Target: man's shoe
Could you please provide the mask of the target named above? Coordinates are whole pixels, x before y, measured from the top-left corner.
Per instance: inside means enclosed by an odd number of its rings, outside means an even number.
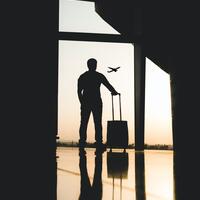
[[[102,143],[96,143],[96,149],[98,150],[105,151],[106,149],[106,145]]]
[[[86,146],[86,142],[79,142],[78,147],[80,148],[84,148]]]

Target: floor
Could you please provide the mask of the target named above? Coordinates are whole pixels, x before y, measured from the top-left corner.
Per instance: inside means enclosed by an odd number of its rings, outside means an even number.
[[[102,153],[93,148],[87,148],[81,151],[77,148],[57,147],[57,200],[88,200],[92,199],[97,200],[140,200],[170,200],[174,199],[173,195],[174,191],[173,184],[173,151],[169,150],[146,150],[143,152],[137,152],[133,149],[126,150],[124,153],[123,150],[117,149],[110,151],[109,149]]]

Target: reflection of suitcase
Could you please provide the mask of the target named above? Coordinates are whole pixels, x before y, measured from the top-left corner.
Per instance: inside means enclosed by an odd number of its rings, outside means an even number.
[[[115,179],[119,179],[117,180],[120,181],[120,199],[122,199],[122,193],[123,189],[122,182],[123,179],[128,179],[128,167],[129,163],[128,154],[127,152],[107,152],[107,170],[108,178],[112,178],[113,182],[112,187],[113,185],[112,192],[112,199],[114,200],[114,194],[116,194],[115,190],[114,189],[116,185],[115,184]]]
[[[121,96],[119,93],[119,100],[120,116],[120,120],[114,120],[114,110],[113,99],[113,94],[112,97],[112,118],[113,120],[107,122],[107,147],[110,148],[122,148],[126,149],[128,146],[128,128],[127,121],[122,121],[121,106]]]
[[[108,178],[126,179],[128,178],[128,168],[129,164],[128,153],[126,152],[107,152],[107,170]]]

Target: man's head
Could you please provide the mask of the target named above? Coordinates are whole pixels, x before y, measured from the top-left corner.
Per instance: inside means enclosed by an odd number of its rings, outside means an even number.
[[[89,71],[95,71],[97,67],[97,60],[93,58],[90,58],[89,60],[88,58],[87,65],[89,69]]]

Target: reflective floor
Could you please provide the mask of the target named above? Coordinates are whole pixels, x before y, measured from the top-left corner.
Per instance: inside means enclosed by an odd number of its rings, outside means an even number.
[[[124,152],[121,150],[113,150],[111,153],[109,149],[103,153],[97,152],[92,148],[86,148],[85,151],[81,151],[77,148],[71,148],[57,147],[57,153],[58,157],[57,162],[57,200],[88,200],[92,199],[97,200],[135,200],[173,200],[173,156],[173,151],[168,150],[164,151],[154,150],[145,150],[144,153],[140,152],[136,152],[133,150],[127,150]]]

